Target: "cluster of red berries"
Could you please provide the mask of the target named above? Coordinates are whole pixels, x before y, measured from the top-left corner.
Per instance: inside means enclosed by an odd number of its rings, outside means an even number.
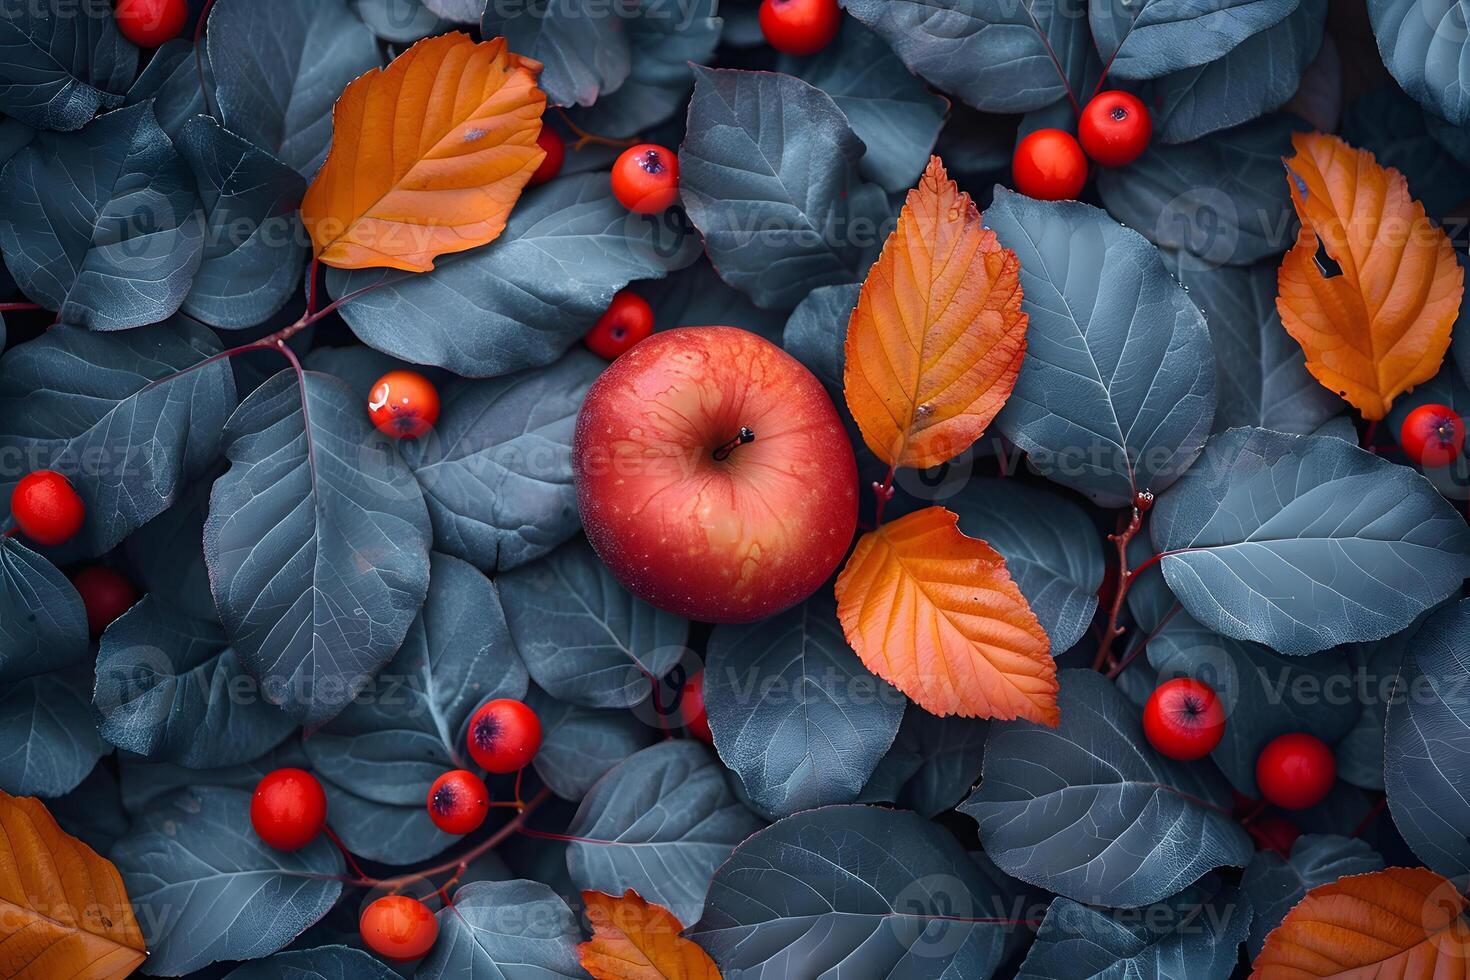
[[[1179,677],[1158,686],[1147,701],[1143,714],[1143,731],[1150,744],[1163,755],[1180,761],[1193,761],[1208,755],[1223,739],[1227,721],[1224,709],[1213,688],[1201,681]],[[1315,806],[1327,796],[1336,780],[1336,764],[1331,748],[1320,739],[1308,733],[1287,733],[1268,742],[1257,757],[1255,776],[1264,801],[1283,809],[1297,810]],[[1278,826],[1266,833],[1268,846],[1274,849],[1290,823],[1276,818]]]
[[[1419,406],[1407,415],[1400,430],[1400,443],[1406,455],[1420,466],[1431,468],[1449,466],[1460,456],[1464,448],[1466,433],[1464,421],[1448,406],[1436,403]]]
[[[1107,167],[1119,167],[1129,165],[1144,152],[1152,136],[1152,118],[1143,102],[1128,92],[1114,90],[1097,94],[1081,112],[1077,138],[1062,129],[1049,128],[1036,130],[1020,140],[1014,152],[1012,172],[1016,189],[1030,197],[1045,200],[1074,199],[1081,192],[1088,175],[1088,159]]]

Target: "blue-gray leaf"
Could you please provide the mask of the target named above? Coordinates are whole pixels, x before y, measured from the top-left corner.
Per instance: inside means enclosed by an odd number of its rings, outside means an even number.
[[[0,111],[32,126],[53,130],[74,130],[83,126],[100,110],[120,106],[125,89],[133,80],[139,57],[138,49],[123,38],[107,9],[57,8],[27,0],[3,0],[0,4]]]
[[[1257,852],[1243,874],[1240,887],[1253,906],[1254,914],[1247,943],[1247,955],[1253,959],[1259,954],[1269,933],[1279,925],[1289,911],[1313,888],[1346,876],[1382,870],[1386,864],[1365,841],[1337,835],[1303,834],[1293,843],[1287,860],[1267,849]]]
[[[587,976],[579,966],[576,947],[581,935],[577,917],[551,888],[541,882],[517,880],[496,882],[480,881],[464,885],[454,894],[453,905],[438,912],[440,932],[433,949],[414,974],[420,980],[494,980],[511,977],[550,980],[557,977],[580,978]]]
[[[1400,671],[1408,652],[1417,641],[1417,633],[1422,624],[1422,618],[1406,629],[1381,641],[1352,645],[1349,651],[1354,697],[1362,709],[1354,726],[1334,747],[1339,779],[1354,786],[1380,792],[1385,790],[1385,737],[1387,710],[1395,691]]]
[[[980,775],[989,728],[987,720],[954,716],[937,717],[912,704],[907,710],[895,741],[860,798],[861,802],[894,802],[930,819],[951,808],[973,787]]]
[[[1011,904],[948,832],[911,812],[852,805],[827,807],[794,815],[768,827],[741,844],[713,878],[704,916],[689,934],[712,954],[725,976],[777,980],[798,975],[977,978],[994,976],[1010,927],[994,922]]]
[[[375,37],[348,7],[345,0],[275,0],[267,5],[256,0],[221,0],[211,8],[206,35],[208,55],[216,80],[218,105],[224,125],[308,178],[314,176],[327,154],[331,142],[333,105],[350,81],[383,63]]]
[[[1098,49],[1111,74],[1123,79],[1147,79],[1217,60],[1247,38],[1280,22],[1297,7],[1298,0],[1104,0],[1089,5],[1089,19]]]
[[[578,532],[580,524],[572,478],[571,447],[576,420],[587,390],[607,364],[586,350],[574,350],[553,365],[491,380],[456,380],[442,389],[442,413],[431,435],[404,444],[404,455],[425,494],[437,548],[493,572],[506,571],[543,556]]]
[[[1002,432],[1030,455],[1031,465],[1048,478],[1082,491],[1103,507],[1129,506],[1139,491],[1159,492],[1180,476],[1201,453],[1217,404],[1214,359],[1204,318],[1163,265],[1155,249],[1137,233],[1120,226],[1099,209],[1075,202],[1038,202],[999,187],[985,218],[1004,245],[1015,250],[1020,261],[1025,311],[1029,314],[1028,351],[1013,395],[996,421]]]
[[[189,481],[200,476],[220,452],[222,426],[236,402],[228,363],[200,364],[220,350],[217,338],[204,327],[182,320],[115,334],[103,334],[59,326],[5,353],[0,367],[0,449],[21,454],[31,468],[51,468],[70,476],[87,509],[84,525],[78,537],[58,552],[70,558],[101,555],[172,505]],[[18,474],[0,479],[0,499],[8,499]]]
[[[589,708],[621,708],[639,705],[652,696],[652,679],[661,678],[676,666],[686,651],[689,622],[638,600],[620,586],[583,537],[578,537],[541,559],[498,577],[511,632],[518,650],[535,682],[553,697]]]
[[[526,701],[536,713],[542,725],[543,739],[533,763],[536,772],[553,792],[564,799],[578,802],[593,784],[614,766],[653,742],[659,731],[647,720],[630,711],[590,709],[561,702],[535,687]]]
[[[337,298],[386,279],[385,284],[341,306],[342,314],[358,337],[373,347],[413,363],[438,365],[466,377],[493,377],[554,362],[593,325],[618,291],[636,279],[658,278],[698,258],[698,237],[677,208],[660,215],[633,215],[613,198],[606,173],[565,176],[521,197],[501,238],[488,246],[439,258],[432,272],[413,275],[381,270],[327,271],[328,291]]]
[[[1039,109],[1063,100],[1084,101],[1092,92],[1087,80],[1101,70],[1088,28],[1086,0],[1050,0],[1023,4],[999,0],[844,0],[846,10],[884,38],[913,72],[976,108],[991,112],[1018,113]]]
[[[367,798],[344,788],[332,780],[330,772],[317,769],[324,775],[321,781],[327,797],[331,826],[351,853],[368,860],[394,865],[413,864],[434,857],[461,840],[459,836],[446,833],[433,823],[426,805],[429,783],[417,784],[419,798],[411,804],[393,804]]]
[[[176,312],[186,295],[203,253],[203,218],[190,174],[155,119],[151,105],[145,104],[112,111],[74,133],[40,133],[0,171],[0,195],[10,204],[0,216],[0,245],[8,268],[28,298],[57,313],[59,322],[100,330],[120,330],[156,323]]]
[[[712,874],[738,844],[763,824],[737,800],[727,783],[724,770],[712,752],[696,741],[681,739],[664,741],[632,756],[599,780],[583,801],[566,833],[585,840],[569,843],[566,856],[569,872],[577,887],[619,896],[630,887],[650,902],[667,907],[685,926],[698,921]]]
[[[328,945],[310,949],[281,952],[264,959],[244,964],[228,974],[225,980],[398,980],[399,975],[378,959],[363,950],[341,945]]]
[[[204,96],[205,86],[212,95],[214,88],[213,76],[203,45],[199,50],[200,58],[196,59],[196,48],[190,41],[178,38],[166,42],[154,52],[147,65],[128,91],[126,104],[133,105],[152,100],[153,110],[160,126],[171,138],[176,138],[183,127],[193,117],[207,112]],[[206,82],[202,86],[199,73],[201,60]]]
[[[720,276],[764,307],[792,307],[817,285],[860,281],[883,244],[889,207],[881,187],[860,181],[856,168],[865,148],[832,98],[801,80],[780,73],[695,68],[696,81],[685,139],[680,149],[681,195],[691,220],[704,236],[706,249]]]
[[[51,672],[0,686],[0,790],[19,796],[57,797],[73,790],[110,749],[96,731],[90,703],[91,668],[84,666]]]
[[[142,590],[153,594],[181,612],[197,619],[217,618],[203,551],[203,530],[214,473],[208,474],[182,491],[174,504],[129,536],[124,545],[128,559],[141,580]]]
[[[370,426],[361,398],[336,379],[309,371],[299,376],[288,370],[270,379],[243,401],[224,429],[225,452],[232,466],[214,485],[205,532],[205,553],[216,603],[227,632],[247,669],[265,684],[268,697],[309,728],[318,728],[341,711],[399,649],[428,589],[430,526],[421,492],[391,441]]]
[[[353,9],[375,35],[381,39],[398,44],[410,44],[429,36],[442,33],[450,29],[450,25],[418,0],[353,0]]]
[[[207,235],[202,261],[182,308],[185,312],[218,327],[241,328],[259,325],[275,314],[298,288],[308,251],[307,242],[297,211],[307,186],[302,177],[267,153],[223,129],[208,116],[196,116],[185,124],[176,138],[179,152],[193,173],[205,216]]]
[[[601,95],[616,92],[629,77],[632,59],[623,13],[596,0],[529,0],[516,4],[489,3],[485,8],[480,26],[484,38],[505,37],[512,51],[541,62],[545,66],[538,80],[553,106],[591,106]],[[675,17],[673,8],[662,8],[664,16]]]
[[[1204,625],[1225,635],[1260,642],[1290,656],[1312,653],[1340,644],[1380,639],[1406,627],[1415,617],[1455,592],[1470,571],[1470,533],[1459,513],[1418,474],[1331,436],[1296,436],[1263,429],[1238,428],[1214,437],[1196,467],[1155,505],[1151,528],[1156,550],[1169,553],[1161,560],[1165,579],[1186,610]]]
[[[255,959],[281,950],[330,909],[342,891],[343,860],[337,848],[323,835],[296,853],[271,849],[255,833],[250,822],[250,794],[242,790],[202,787],[186,789],[142,815],[111,853],[142,926],[149,951],[148,972],[160,975],[181,975],[219,961]]]
[[[0,538],[0,683],[11,683],[24,678],[82,664],[88,657],[88,626],[81,598],[69,580],[53,564],[24,545],[14,537]]]
[[[1424,112],[1396,86],[1386,85],[1354,100],[1343,117],[1340,135],[1350,146],[1372,152],[1380,166],[1396,168],[1406,179],[1410,196],[1422,203],[1430,217],[1442,217],[1464,199],[1460,189],[1470,181],[1470,171],[1429,130]]]
[[[265,700],[259,688],[251,683],[218,623],[191,618],[149,595],[106,629],[97,660],[93,705],[101,715],[100,732],[111,743],[129,751],[192,768],[211,768],[240,764],[259,757],[289,736],[295,727],[290,718]]]
[[[1210,769],[1167,759],[1153,750],[1143,735],[1139,712],[1110,682],[1091,670],[1067,670],[1060,673],[1061,724],[1055,729],[1028,722],[992,722],[981,785],[959,808],[977,819],[983,849],[1003,871],[1082,903],[1131,908],[1151,904],[1176,893],[1212,869],[1224,865],[1244,867],[1253,851],[1249,837],[1232,818],[1230,786]]]
[[[753,805],[772,820],[817,806],[854,802],[893,741],[904,714],[906,700],[900,692],[868,671],[847,644],[836,613],[836,603],[830,589],[821,589],[812,598],[777,616],[751,624],[717,627],[710,638],[704,675],[705,705],[719,755],[741,780]]]
[[[1466,0],[1367,0],[1368,12],[1384,63],[1405,91],[1432,112],[1456,126],[1470,121],[1470,42],[1466,33],[1468,5]]]

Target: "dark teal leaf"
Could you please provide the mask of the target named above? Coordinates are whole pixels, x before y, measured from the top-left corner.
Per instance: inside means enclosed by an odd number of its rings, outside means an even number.
[[[863,806],[833,806],[800,813],[773,824],[743,842],[715,874],[703,916],[689,935],[709,951],[725,975],[776,980],[797,975],[904,977],[990,977],[1000,964],[1007,933],[1017,928],[993,921],[1010,911],[998,888],[947,832],[913,813]]]
[[[283,371],[244,400],[224,428],[225,453],[232,466],[213,486],[204,544],[212,588],[222,622],[246,668],[264,684],[268,698],[314,730],[340,712],[398,650],[426,595],[429,577],[430,523],[420,490],[389,439],[370,426],[362,398],[328,375]]]
[[[541,557],[577,533],[580,523],[572,480],[571,447],[577,416],[588,389],[606,363],[586,350],[573,350],[553,365],[490,380],[457,380],[441,389],[442,413],[431,435],[404,444],[404,456],[424,492],[438,548],[492,572],[505,571]]]
[[[695,68],[696,82],[689,109],[689,126],[680,151],[681,195],[691,220],[704,236],[706,250],[721,277],[763,307],[792,307],[817,285],[862,281],[887,233],[888,203],[880,187],[860,181],[856,169],[865,149],[830,96],[798,79],[777,73]],[[801,120],[799,126],[784,122],[788,117]]]
[[[466,377],[491,377],[552,363],[587,332],[618,291],[636,279],[658,278],[695,260],[699,241],[677,208],[661,215],[633,215],[612,197],[606,173],[563,177],[525,195],[518,203],[501,238],[489,246],[440,258],[432,272],[414,275],[381,270],[327,271],[328,290],[336,299],[380,281],[386,283],[341,307],[342,314],[359,338],[375,348],[414,363],[438,365]]]
[[[125,751],[117,753],[123,807],[135,817],[157,806],[181,789],[192,786],[217,786],[252,791],[261,778],[274,769],[284,767],[307,768],[310,763],[301,748],[299,740],[291,739],[257,759],[241,765],[205,770],[189,769],[169,763],[154,762]]]
[[[29,125],[49,130],[74,130],[83,127],[99,110],[117,107],[136,72],[139,50],[123,38],[106,9],[76,7],[64,9],[27,0],[3,0],[0,4],[0,111]]]
[[[445,833],[432,823],[427,807],[428,784],[421,784],[418,799],[410,804],[392,804],[362,796],[338,785],[327,771],[321,781],[327,797],[331,825],[349,851],[362,858],[390,865],[412,864],[430,859],[460,841],[462,837]]]
[[[1422,619],[1402,631],[1381,641],[1351,645],[1348,652],[1352,673],[1354,698],[1361,706],[1359,717],[1353,728],[1334,747],[1338,779],[1364,789],[1380,791],[1385,790],[1385,729],[1388,706],[1394,695],[1403,696],[1396,688],[1400,671],[1408,652],[1416,642]]]
[[[450,25],[418,0],[353,0],[353,9],[375,35],[383,40],[398,44],[410,44],[426,37],[442,33],[450,29]]]
[[[1185,143],[1214,132],[1248,122],[1287,103],[1298,89],[1306,69],[1321,47],[1328,0],[1301,0],[1297,8],[1277,24],[1251,36],[1219,59],[1163,76],[1156,82],[1151,100],[1155,140],[1170,143]]]
[[[1007,873],[1082,903],[1134,908],[1162,900],[1220,865],[1244,867],[1252,851],[1249,838],[1231,816],[1231,792],[1224,780],[1205,767],[1176,762],[1154,752],[1143,735],[1139,712],[1110,682],[1091,670],[1060,671],[1061,724],[1053,729],[1029,722],[992,722],[980,786],[959,808],[976,819],[984,851]]]
[[[914,705],[910,705],[892,747],[882,760],[860,798],[860,802],[893,802],[930,819],[953,808],[979,779],[990,724],[985,720],[953,716],[939,718]]]
[[[182,613],[197,619],[211,619],[217,616],[209,584],[208,573],[203,551],[203,530],[213,478],[212,472],[182,491],[174,504],[129,536],[124,545],[128,559],[141,580],[142,591],[151,593]]]
[[[82,664],[89,654],[87,621],[81,599],[69,580],[48,560],[31,550],[14,537],[0,538],[0,683],[10,683],[23,678]]]
[[[81,783],[109,748],[96,731],[90,704],[91,670],[89,665],[47,673],[0,685],[0,790],[19,796],[55,797],[69,792]]]
[[[913,72],[972,106],[989,112],[1016,113],[1039,109],[1066,99],[1086,102],[1100,68],[1087,23],[1087,4],[1082,0],[1043,0],[1026,4],[998,0],[845,0],[846,10],[884,38]]]
[[[524,977],[546,980],[557,977],[578,978],[587,976],[578,964],[576,947],[582,936],[577,918],[558,895],[542,882],[517,880],[500,882],[480,881],[461,886],[453,897],[453,905],[438,912],[440,932],[434,948],[415,973],[418,980],[494,980],[498,978]]]
[[[526,701],[536,713],[542,725],[543,740],[533,762],[536,773],[559,797],[576,802],[581,799],[596,781],[614,766],[654,742],[657,730],[634,712],[585,708],[556,700],[537,688],[532,690]]]
[[[630,11],[609,17],[620,22],[631,53],[630,69],[625,81],[613,91],[604,93],[589,108],[573,112],[573,117],[584,130],[615,138],[633,136],[668,119],[685,106],[695,79],[689,65],[708,63],[720,39],[722,23],[717,15],[719,0],[686,0],[679,4],[651,2],[634,5]]]
[[[207,33],[208,55],[216,82],[218,108],[223,125],[310,179],[325,159],[332,139],[332,106],[350,81],[383,63],[375,37],[342,0],[275,0],[267,5],[254,0],[220,0],[210,10]]]
[[[1186,144],[1172,146],[1156,142],[1134,163],[1124,168],[1099,170],[1097,188],[1111,215],[1160,246],[1187,251],[1209,265],[1246,265],[1283,252],[1293,243],[1296,221],[1282,169],[1282,158],[1292,154],[1291,132],[1306,125],[1292,116],[1277,114]]]
[[[1470,600],[1463,600],[1434,613],[1418,631],[1400,671],[1395,696],[1387,708],[1384,779],[1393,820],[1416,855],[1432,870],[1451,878],[1470,872],[1470,802],[1465,791],[1470,778],[1470,712],[1466,696],[1470,675]]]
[[[1206,318],[1216,358],[1218,397],[1214,426],[1216,432],[1239,426],[1256,426],[1299,434],[1310,434],[1347,407],[1344,402],[1308,373],[1302,348],[1282,327],[1276,304],[1278,261],[1270,260],[1246,267],[1212,265],[1186,253],[1170,253],[1165,258]]]
[[[1296,9],[1298,0],[1101,0],[1089,6],[1089,21],[1099,51],[1112,76],[1125,79],[1147,79],[1217,60],[1250,36],[1275,25]]]
[[[117,840],[128,831],[131,820],[122,806],[119,783],[106,761],[100,761],[82,783],[66,795],[48,801],[46,806],[63,830],[81,840],[100,854],[106,854]]]
[[[1189,468],[1202,448],[1214,415],[1216,396],[1214,360],[1203,316],[1165,269],[1155,249],[1137,233],[1120,226],[1099,209],[1075,202],[1038,202],[999,187],[985,221],[1020,259],[1024,309],[1029,315],[1028,350],[1015,390],[996,422],[1002,433],[1029,454],[1032,466],[1048,478],[1082,491],[1103,507],[1130,506],[1137,492],[1163,490]]]
[[[655,329],[660,331],[687,326],[737,325],[779,345],[786,318],[784,311],[763,310],[752,303],[749,298],[722,281],[708,261],[701,260],[660,280],[646,281],[633,284],[633,290],[650,302],[655,314]]]
[[[1394,399],[1389,413],[1382,426],[1401,445],[1403,427],[1408,415],[1417,408],[1429,404],[1447,405],[1461,418],[1470,417],[1470,304],[1462,304],[1461,312],[1452,329],[1450,355],[1433,378]],[[1422,473],[1442,495],[1454,500],[1464,498],[1470,481],[1470,458],[1462,454],[1446,466],[1420,467]],[[1465,259],[1461,257],[1461,267],[1466,267]]]
[[[337,848],[323,835],[296,853],[271,849],[255,833],[249,820],[250,795],[244,791],[213,787],[186,789],[143,814],[111,853],[143,929],[149,953],[148,971],[160,975],[181,975],[219,961],[254,959],[279,951],[330,909],[342,891],[343,860]]]
[[[952,105],[948,121],[941,132],[934,152],[943,159],[949,173],[957,178],[988,177],[984,182],[987,186],[1009,169],[1017,139],[1020,117],[983,113],[961,104]],[[982,205],[986,202],[982,199],[976,203]],[[984,188],[975,188],[983,193]]]
[[[541,559],[498,577],[514,643],[537,685],[559,700],[593,708],[624,708],[641,704],[652,695],[653,679],[662,677],[676,666],[685,654],[689,623],[643,602],[623,589],[585,541],[580,536]]]
[[[289,717],[269,703],[247,675],[217,622],[191,618],[148,595],[107,629],[98,655],[93,705],[101,717],[99,731],[113,745],[140,754],[192,768],[212,768],[239,764],[259,757],[289,736],[295,726]]]
[[[441,17],[451,21],[468,24],[479,20],[486,6],[485,0],[422,0],[426,7]]]
[[[1196,467],[1155,505],[1151,525],[1154,546],[1168,555],[1161,560],[1166,581],[1187,612],[1206,626],[1227,636],[1259,642],[1288,655],[1303,655],[1344,643],[1377,640],[1406,627],[1415,617],[1456,591],[1470,570],[1470,532],[1460,514],[1418,474],[1331,436],[1296,436],[1263,429],[1239,428],[1214,437]]]
[[[1095,614],[1105,569],[1103,552],[1094,522],[1081,507],[1054,494],[1007,479],[969,480],[960,493],[942,502],[959,516],[959,528],[964,534],[989,542],[1006,560],[1007,569],[1050,638],[1053,656],[1063,654],[1080,640]]]
[[[567,845],[567,866],[577,887],[621,896],[630,887],[648,901],[666,907],[686,926],[699,918],[711,876],[739,842],[760,828],[762,823],[736,799],[714,754],[701,744],[684,738],[661,742],[630,757],[598,781],[584,799],[567,833],[582,840]]]
[[[1238,961],[1240,945],[1245,939],[1253,919],[1251,902],[1234,887],[1214,883],[1189,887],[1178,895],[1144,909],[1112,911],[1092,908],[1061,897],[1053,900],[1018,975],[1018,980],[1055,980],[1062,977],[1091,978],[1177,977],[1192,980],[1230,980]]]
[[[120,330],[156,323],[176,312],[187,293],[203,252],[203,221],[191,176],[154,117],[150,104],[111,111],[75,133],[40,133],[8,162],[0,176],[0,193],[10,204],[0,216],[0,244],[9,270],[29,299],[56,312],[59,322],[99,330]]]
[[[72,557],[100,555],[118,545],[126,536],[170,507],[190,481],[200,476],[219,454],[223,423],[235,405],[234,385],[226,361],[198,366],[221,349],[215,336],[203,327],[183,320],[115,334],[100,334],[69,327],[53,327],[38,338],[10,349],[0,361],[0,449],[27,461],[26,469],[51,468],[67,475],[86,506],[86,520],[78,537],[58,552]],[[0,495],[8,501],[14,483],[23,473],[0,479]]]
[[[926,165],[946,115],[947,100],[931,93],[922,81],[910,74],[888,43],[853,18],[844,18],[841,35],[820,54],[807,58],[785,58],[781,63],[782,70],[797,76],[827,93],[847,118],[855,135],[867,146],[859,165],[860,174],[892,193],[902,192],[916,184]]]
[[[423,809],[432,782],[447,769],[468,768],[463,733],[472,711],[487,699],[524,697],[528,677],[513,647],[496,585],[472,566],[448,555],[433,553],[427,598],[395,658],[378,674],[372,686],[328,724],[303,742],[314,768],[357,796],[383,803]]]
[[[399,975],[380,960],[363,950],[341,945],[330,945],[303,950],[295,950],[278,953],[264,959],[242,965],[228,974],[225,980],[398,980]]]
[[[1349,875],[1368,873],[1384,869],[1384,862],[1367,843],[1356,839],[1334,835],[1304,834],[1292,844],[1289,858],[1284,859],[1272,851],[1257,851],[1242,876],[1240,888],[1255,910],[1247,944],[1247,955],[1253,959],[1259,955],[1268,934],[1279,925],[1286,915],[1311,889]]]
[[[485,38],[505,37],[512,51],[544,63],[539,82],[553,106],[591,106],[601,95],[616,92],[629,76],[633,59],[622,13],[597,0],[527,0],[514,4],[490,3],[485,7],[480,29]],[[664,14],[674,16],[672,8],[664,7]]]
[[[1352,146],[1372,152],[1378,164],[1398,169],[1406,179],[1410,196],[1423,204],[1428,214],[1435,217],[1444,215],[1464,200],[1463,187],[1470,182],[1470,170],[1453,156],[1440,141],[1430,134],[1423,111],[1406,95],[1395,86],[1390,85],[1364,94],[1352,102],[1342,120],[1341,137]]]
[[[750,624],[717,626],[710,637],[704,674],[705,706],[720,758],[741,779],[754,807],[772,819],[814,807],[855,801],[893,741],[905,711],[906,699],[896,689],[867,670],[845,640],[831,589],[821,589],[812,598],[776,616]]]
[[[183,127],[190,119],[207,111],[199,74],[199,61],[196,57],[196,49],[191,41],[178,38],[166,42],[154,52],[144,69],[128,91],[126,104],[133,105],[152,100],[153,110],[160,126],[171,138],[176,138]],[[205,83],[212,96],[214,89],[213,75],[206,54],[202,55]]]
[[[185,312],[217,327],[241,328],[259,325],[275,314],[298,288],[308,252],[307,239],[296,212],[307,187],[301,176],[260,149],[225,130],[207,116],[197,116],[184,125],[176,138],[180,155],[192,170],[205,216],[207,237],[202,261],[182,308]]]
[[[1467,15],[1463,0],[1367,0],[1368,12],[1384,63],[1405,91],[1427,109],[1456,126],[1470,121],[1470,54],[1467,33]]]

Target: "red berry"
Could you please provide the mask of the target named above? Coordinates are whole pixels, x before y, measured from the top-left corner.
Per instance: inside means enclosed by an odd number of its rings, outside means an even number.
[[[1145,735],[1151,745],[1164,755],[1177,760],[1194,760],[1204,757],[1217,746],[1223,737],[1226,721],[1224,710],[1213,689],[1205,683],[1189,678],[1177,678],[1159,685],[1149,698],[1143,711],[1143,726]]]
[[[16,485],[11,496],[11,512],[21,532],[37,543],[46,546],[55,546],[67,542],[81,530],[85,515],[85,508],[79,496],[66,478],[59,473],[49,470],[38,470],[25,476]]]
[[[497,699],[482,706],[471,719],[467,736],[468,750],[475,763],[489,772],[499,774],[515,772],[530,764],[542,742],[542,727],[534,711],[521,702],[508,699]]]
[[[683,724],[692,736],[708,744],[713,744],[713,739],[704,702],[703,687],[704,674],[700,673],[688,678],[681,691],[679,706]]]
[[[299,850],[315,840],[326,824],[327,800],[321,784],[312,774],[297,768],[280,768],[269,773],[257,784],[251,803],[251,822],[258,836],[271,847],[286,851]]]
[[[1280,736],[1268,743],[1257,758],[1256,779],[1264,798],[1269,802],[1283,809],[1293,810],[1311,807],[1322,801],[1330,791],[1336,779],[1335,759],[1331,749],[1320,739],[1307,733],[1293,733]]]
[[[1132,163],[1146,150],[1152,135],[1152,122],[1148,109],[1141,100],[1128,92],[1113,90],[1096,95],[1083,110],[1078,124],[1079,140],[1088,157],[1100,164],[1110,167],[1121,167]]]
[[[662,212],[674,204],[678,198],[679,166],[677,156],[667,148],[653,144],[640,144],[623,152],[613,166],[611,180],[613,194],[622,205],[635,213],[650,214]]]
[[[1449,465],[1459,456],[1464,446],[1466,434],[1464,423],[1452,409],[1442,404],[1426,404],[1414,409],[1405,419],[1400,434],[1400,443],[1405,452],[1414,462],[1426,467],[1440,467]]]
[[[466,770],[452,770],[441,775],[431,786],[427,800],[428,811],[432,821],[442,831],[453,834],[468,834],[479,828],[486,818],[489,808],[489,792],[484,782],[475,774]]]
[[[137,591],[128,579],[116,571],[106,566],[93,565],[82,569],[73,576],[72,581],[83,602],[91,635],[98,636],[137,601]]]
[[[1030,197],[1042,200],[1056,200],[1073,199],[1080,193],[1086,181],[1088,169],[1086,158],[1077,140],[1068,133],[1057,129],[1041,129],[1029,134],[1018,143],[1013,158],[1013,179],[1017,190]]]
[[[538,186],[556,177],[560,171],[565,159],[565,144],[558,134],[544,123],[536,141],[538,146],[545,151],[545,157],[531,176],[529,186]]]
[[[653,333],[654,315],[650,304],[631,290],[622,290],[617,293],[607,309],[584,338],[586,345],[595,353],[608,360],[613,360]]]
[[[1289,856],[1292,845],[1302,832],[1298,826],[1279,816],[1266,815],[1247,823],[1246,828],[1255,843],[1256,849],[1262,851],[1272,851],[1285,858]]]
[[[840,26],[840,11],[837,0],[763,0],[759,10],[759,23],[765,39],[775,49],[787,54],[801,56],[814,54],[822,50],[835,38]]]
[[[417,438],[427,433],[437,421],[440,411],[440,400],[436,389],[430,381],[416,372],[400,370],[386,373],[374,384],[369,395],[368,405],[371,421],[380,431],[395,438]]]
[[[187,0],[118,0],[115,7],[115,19],[120,32],[131,42],[141,47],[154,48],[177,36],[184,26],[188,17]]]
[[[375,900],[363,912],[360,919],[360,932],[366,946],[386,959],[399,962],[417,960],[427,954],[436,941],[439,927],[435,916],[423,902],[405,895],[388,895]]]

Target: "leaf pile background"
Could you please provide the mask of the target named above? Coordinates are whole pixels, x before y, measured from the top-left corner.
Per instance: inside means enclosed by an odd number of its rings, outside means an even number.
[[[1464,880],[1470,869],[1469,463],[1419,469],[1394,443],[1408,412],[1433,402],[1470,415],[1470,342],[1463,299],[1470,212],[1470,3],[1465,0],[846,0],[837,40],[812,57],[780,55],[763,42],[754,0],[191,0],[189,28],[153,52],[125,40],[106,5],[0,0],[0,504],[32,469],[60,469],[87,505],[82,532],[61,547],[0,538],[0,976],[390,977],[1328,977],[1356,969],[1439,976],[1470,955]],[[649,300],[659,328],[733,324],[781,345],[825,385],[857,454],[864,527],[839,575],[800,605],[754,624],[694,623],[641,602],[620,585],[583,536],[573,485],[572,434],[585,395],[606,364],[579,341],[621,289]],[[1096,170],[1078,201],[1038,202],[1009,189],[1015,142],[1040,127],[1069,128],[1097,89],[1133,90],[1153,112],[1153,145],[1127,168]],[[434,827],[423,801],[437,775],[464,766],[469,717],[494,698],[525,699],[543,721],[545,744],[524,775],[489,779],[495,800],[524,800],[463,841]],[[1205,760],[1177,763],[1149,746],[1139,712],[1158,682],[1205,679],[1228,710],[1227,735]],[[290,854],[266,847],[249,824],[250,790],[279,766],[310,768],[324,783],[334,835]],[[1287,732],[1309,732],[1333,746],[1340,779],[1322,804],[1288,814],[1259,802],[1255,757]],[[440,939],[418,964],[387,965],[362,947],[359,911],[385,889],[432,901]],[[405,366],[437,384],[444,412],[428,437],[396,443],[371,427],[364,404],[374,379]],[[636,140],[678,152],[681,203],[661,215],[630,214],[610,192],[609,167]],[[100,562],[138,585],[139,602],[94,637],[71,575]],[[701,675],[713,745],[681,727],[680,689]],[[543,124],[568,144],[560,175],[531,187]]]

